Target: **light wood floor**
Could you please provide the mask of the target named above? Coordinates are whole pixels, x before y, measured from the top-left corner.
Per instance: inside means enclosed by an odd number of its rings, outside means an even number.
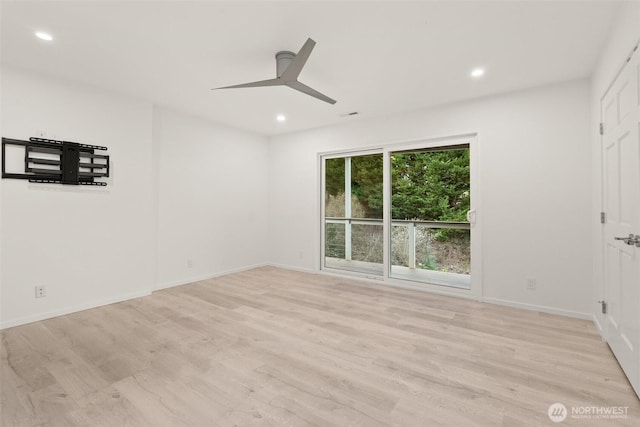
[[[266,267],[157,292],[150,296],[1,331],[1,426],[251,426],[256,425],[289,426],[309,425],[338,426],[420,426],[629,425],[640,426],[640,404],[608,349],[590,322],[386,287],[332,277]],[[547,415],[549,404],[561,402],[571,411],[572,406],[628,406],[628,418],[620,420],[594,420],[569,418],[562,424],[552,424]]]

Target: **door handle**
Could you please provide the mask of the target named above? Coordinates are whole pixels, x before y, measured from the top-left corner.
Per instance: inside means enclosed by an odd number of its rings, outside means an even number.
[[[471,224],[475,224],[476,222],[476,210],[474,209],[467,211],[466,217],[468,222]]]
[[[640,247],[640,235],[635,235],[635,237],[632,233],[627,237],[614,237],[614,240],[620,240],[624,242],[626,244],[631,246],[635,245],[636,247]]]

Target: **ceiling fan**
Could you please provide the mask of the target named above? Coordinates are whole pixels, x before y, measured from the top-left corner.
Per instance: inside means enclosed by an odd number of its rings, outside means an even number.
[[[297,54],[289,51],[281,51],[275,54],[276,62],[276,78],[248,83],[217,88],[211,90],[234,88],[241,88],[271,86],[279,86],[284,85],[331,104],[335,104],[337,101],[329,97],[298,81],[298,77],[302,70],[314,47],[316,42],[309,37]]]

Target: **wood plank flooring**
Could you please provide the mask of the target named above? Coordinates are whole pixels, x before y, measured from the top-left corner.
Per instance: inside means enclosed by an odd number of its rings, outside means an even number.
[[[590,322],[337,278],[266,267],[157,292],[150,296],[0,331],[1,426],[10,426],[392,426],[468,426],[593,425],[640,426],[640,404],[611,353]],[[546,413],[550,405],[559,402],[571,407],[628,407],[626,419],[580,419],[570,416],[561,424],[552,423]]]

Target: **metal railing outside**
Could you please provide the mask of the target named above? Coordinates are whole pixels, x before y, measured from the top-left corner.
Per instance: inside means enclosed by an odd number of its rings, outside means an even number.
[[[325,217],[325,256],[350,260],[357,260],[382,263],[382,228],[383,220],[376,218],[361,218]],[[406,249],[408,255],[407,266],[412,269],[416,269],[416,232],[418,227],[423,227],[431,229],[451,229],[470,230],[470,222],[450,222],[415,220],[392,220],[391,227],[405,227],[408,236]],[[358,244],[354,253],[354,226],[366,226],[378,229],[376,233],[370,233],[372,247],[362,247],[367,245]],[[380,238],[374,238],[377,233]]]

